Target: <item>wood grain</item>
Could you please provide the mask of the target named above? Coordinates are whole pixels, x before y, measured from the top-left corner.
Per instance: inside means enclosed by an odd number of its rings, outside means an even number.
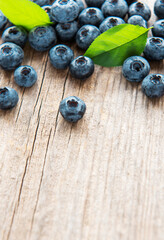
[[[164,98],[152,101],[145,97],[141,91],[141,85],[134,85],[129,83],[123,78],[120,67],[114,68],[104,68],[96,66],[93,76],[85,82],[81,82],[72,78],[68,71],[57,71],[50,64],[47,53],[39,53],[33,50],[27,45],[25,49],[25,55],[24,64],[32,65],[38,72],[38,82],[30,89],[19,88],[13,81],[13,73],[7,73],[0,69],[0,82],[1,86],[7,85],[13,87],[18,91],[20,99],[16,108],[8,112],[0,111],[0,156],[0,240],[101,240],[163,240],[164,232],[163,224],[164,220],[164,127]],[[75,94],[87,103],[87,111],[85,117],[76,124],[70,124],[64,121],[59,112],[59,104],[62,99]],[[164,74],[163,62],[151,62],[151,72]],[[146,1],[153,10],[154,1]],[[80,53],[73,45],[76,55]],[[150,25],[155,19],[153,14]]]

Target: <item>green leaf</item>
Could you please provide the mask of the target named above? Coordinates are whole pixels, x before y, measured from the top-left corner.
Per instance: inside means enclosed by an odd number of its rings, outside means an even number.
[[[30,30],[36,26],[42,25],[46,25],[51,24],[48,14],[38,5],[28,0],[0,0],[0,9],[7,18],[15,25],[22,26],[28,30]]]
[[[122,24],[114,27],[110,29],[98,36],[90,46],[84,55],[90,57],[94,62],[96,64],[106,67],[121,66],[126,58],[131,57],[129,56],[140,55],[143,51],[144,49],[146,44],[147,36],[149,29],[144,28],[137,25],[126,24]]]

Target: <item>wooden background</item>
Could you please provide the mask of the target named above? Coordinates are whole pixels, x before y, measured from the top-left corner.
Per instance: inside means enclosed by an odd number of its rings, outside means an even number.
[[[19,88],[13,81],[13,74],[0,70],[0,86],[12,86],[18,91],[20,99],[17,107],[10,111],[0,111],[0,240],[164,240],[164,123],[164,98],[157,100],[150,100],[142,93],[140,84],[131,84],[124,79],[121,73],[121,67],[115,68],[104,68],[96,66],[93,76],[85,82],[81,82],[72,78],[68,71],[57,71],[50,64],[47,53],[40,53],[33,50],[27,45],[25,49],[25,58],[23,63],[31,65],[38,71],[38,81],[31,89]],[[59,112],[59,104],[62,99],[72,95],[78,96],[86,102],[87,110],[84,118],[76,124],[71,124],[64,121]],[[151,73],[164,73],[163,61],[151,63]],[[152,10],[154,1],[147,1]],[[155,19],[153,14],[150,25]],[[74,48],[77,56],[79,50]]]

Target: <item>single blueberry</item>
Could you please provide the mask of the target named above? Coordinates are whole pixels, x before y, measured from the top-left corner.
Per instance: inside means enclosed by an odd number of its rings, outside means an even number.
[[[47,13],[49,17],[51,22],[53,22],[53,24],[57,23],[52,19],[51,14],[51,7],[53,6],[49,5],[45,5],[41,7],[43,8],[42,9]]]
[[[157,17],[161,19],[164,19],[164,0],[156,0],[155,4],[154,5],[154,11]]]
[[[101,33],[99,29],[95,26],[89,25],[85,25],[81,27],[78,31],[76,35],[76,42],[78,46],[82,49],[86,50],[90,45]]]
[[[56,44],[57,40],[56,33],[53,27],[51,26],[40,26],[32,29],[29,33],[29,42],[32,48],[33,48],[38,51],[45,51],[49,49]]]
[[[147,22],[150,19],[151,15],[151,11],[149,7],[146,3],[140,2],[136,2],[132,4],[129,7],[129,15],[130,17],[134,15],[138,15],[142,16]]]
[[[90,7],[96,7],[101,8],[102,4],[106,1],[104,0],[85,0],[89,8]]]
[[[10,109],[16,106],[17,103],[19,99],[18,94],[13,88],[7,87],[3,87],[5,88],[0,88],[0,109],[5,110]]]
[[[99,26],[104,19],[103,13],[102,12],[99,8],[91,7],[89,8],[87,8],[82,11],[79,16],[79,22],[80,26],[89,24],[92,25]]]
[[[12,42],[18,45],[23,48],[24,47],[26,42],[27,42],[28,36],[26,30],[21,27],[13,26],[11,27],[9,27],[3,32],[2,37],[3,42]]]
[[[141,26],[145,28],[147,28],[147,22],[142,16],[138,15],[135,15],[131,16],[128,20],[128,24],[137,25]]]
[[[74,54],[72,50],[67,46],[62,44],[58,44],[60,45],[57,45],[50,49],[49,53],[50,61],[55,68],[60,69],[66,69],[70,64],[74,57]]]
[[[126,79],[131,82],[139,82],[141,81],[149,74],[150,70],[150,66],[147,60],[142,57],[138,56],[133,56],[126,59],[123,64],[122,71],[123,74]]]
[[[53,4],[50,12],[53,20],[57,21],[55,22],[65,23],[73,21],[76,19],[79,13],[79,7],[77,3],[73,0],[56,0]]]
[[[79,8],[79,13],[85,9],[85,8],[84,4],[82,0],[73,0],[78,4]]]
[[[29,0],[37,4],[42,7],[42,6],[47,5],[48,5],[50,4],[50,0]]]
[[[0,65],[3,69],[8,70],[12,70],[18,67],[22,62],[24,57],[24,53],[22,49],[22,48],[15,44],[13,43],[7,42],[0,45]]]
[[[113,27],[121,24],[125,24],[125,22],[122,18],[111,16],[112,17],[108,17],[100,24],[99,28],[102,33]]]
[[[8,21],[4,14],[0,11],[0,30],[2,30],[6,25]]]
[[[83,117],[85,113],[86,109],[86,105],[84,101],[77,97],[73,96],[66,98],[60,102],[59,110],[61,114],[66,121],[75,123]]]
[[[21,66],[16,69],[14,73],[14,81],[21,87],[29,87],[33,86],[37,79],[37,74],[35,70],[31,66],[25,65],[23,66]]]
[[[116,16],[122,18],[124,18],[128,11],[128,5],[126,1],[124,0],[106,0],[102,6],[101,9],[105,17],[112,16]]]
[[[93,61],[89,58],[85,56],[79,56],[76,58],[71,62],[69,67],[71,75],[75,78],[79,79],[84,80],[87,78],[88,78],[93,74],[94,70],[94,65]]]
[[[156,21],[154,24],[153,29],[152,27],[152,32],[153,36],[158,37],[164,38],[164,19],[163,19]]]
[[[154,60],[160,60],[164,59],[164,39],[159,37],[149,37],[147,40],[147,42],[144,50],[144,54],[147,59]]]
[[[143,80],[142,85],[142,90],[146,95],[148,97],[152,98],[156,97],[160,97],[164,95],[164,75],[158,74],[151,74],[149,75]]]
[[[58,23],[56,26],[56,31],[57,35],[61,41],[70,41],[74,39],[78,30],[78,23],[75,21],[67,23]]]

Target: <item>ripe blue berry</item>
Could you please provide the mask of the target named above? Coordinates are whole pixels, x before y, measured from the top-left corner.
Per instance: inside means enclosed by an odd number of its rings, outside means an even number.
[[[104,0],[85,0],[89,8],[90,7],[96,7],[101,8],[102,4],[106,1]]]
[[[146,95],[148,97],[152,98],[156,97],[160,97],[164,95],[164,75],[158,74],[151,74],[149,75],[143,80],[142,85],[142,90]]]
[[[56,44],[57,40],[56,33],[53,27],[51,26],[40,26],[32,29],[29,33],[29,42],[32,48],[33,48],[38,51],[45,51],[49,49]]]
[[[154,5],[154,11],[157,17],[161,19],[164,19],[164,0],[156,0],[155,4]]]
[[[133,56],[126,59],[123,64],[122,72],[124,76],[128,81],[133,82],[139,82],[143,80],[149,73],[150,71],[150,66],[147,60],[142,57],[138,56]]]
[[[80,26],[89,24],[92,25],[99,26],[104,19],[103,13],[102,12],[99,8],[91,7],[89,8],[87,8],[82,11],[79,16],[79,22]]]
[[[153,36],[158,37],[164,38],[164,19],[160,19],[162,20],[159,20],[155,22],[153,27],[155,28],[152,28],[152,32]]]
[[[85,7],[83,1],[81,0],[73,0],[78,4],[79,8],[79,13],[84,10]]]
[[[8,28],[3,32],[2,37],[3,42],[12,42],[18,45],[23,48],[24,47],[26,42],[28,38],[27,32],[21,27],[13,26]]]
[[[74,22],[64,23],[58,23],[56,26],[56,31],[57,35],[61,41],[70,41],[74,39],[78,30],[78,25],[76,21],[72,21]]]
[[[22,49],[22,48],[17,45],[13,43],[12,43],[7,42],[0,45],[0,65],[3,69],[8,70],[12,70],[19,66],[22,62],[24,57],[24,53]]]
[[[122,18],[116,17],[108,17],[100,24],[99,28],[102,33],[113,27],[121,24],[125,24],[125,22]]]
[[[56,22],[65,23],[73,21],[76,19],[79,13],[79,7],[77,3],[73,0],[56,0],[53,4],[51,9],[51,13],[52,19],[54,19]]]
[[[80,98],[73,96],[69,97],[68,97],[61,101],[59,108],[59,110],[61,114],[66,121],[75,123],[83,117],[85,113],[86,109],[86,104]]]
[[[89,25],[85,25],[81,27],[78,31],[76,35],[76,42],[78,46],[82,49],[86,50],[95,39],[96,38],[101,34],[99,29],[95,26]]]
[[[16,106],[17,103],[19,99],[18,95],[16,91],[16,90],[13,89],[9,87],[3,87],[5,88],[0,88],[0,109],[5,110],[10,109]]]
[[[138,15],[135,15],[131,16],[128,20],[128,24],[137,25],[141,26],[145,28],[147,28],[147,22],[142,16]]]
[[[85,56],[78,56],[78,57],[74,59],[71,63],[69,67],[70,68],[70,72],[73,77],[78,79],[85,80],[85,79],[90,77],[93,74],[94,70],[94,65],[93,61],[89,58]]]
[[[4,14],[0,11],[0,30],[2,30],[6,25],[8,20],[7,19]]]
[[[29,0],[39,5],[40,6],[49,5],[50,4],[50,0]]]
[[[14,73],[14,81],[21,87],[31,87],[36,82],[37,78],[37,74],[35,70],[31,66],[25,65],[26,66],[21,66],[16,69]]]
[[[164,39],[163,39],[159,37],[149,37],[147,40],[147,42],[144,50],[144,54],[147,59],[154,60],[160,60],[164,59]]]
[[[60,69],[65,69],[69,66],[71,61],[73,60],[74,56],[74,54],[72,50],[68,46],[60,44],[61,45],[57,45],[50,49],[49,53],[50,61],[55,68]]]
[[[112,16],[116,16],[122,18],[124,18],[128,11],[128,5],[126,1],[124,0],[108,0],[103,3],[105,4],[103,4],[101,9],[105,17]]]
[[[130,17],[134,15],[138,15],[142,16],[147,22],[149,20],[151,16],[151,12],[149,6],[145,3],[140,2],[136,2],[132,4],[129,7],[129,15]]]

